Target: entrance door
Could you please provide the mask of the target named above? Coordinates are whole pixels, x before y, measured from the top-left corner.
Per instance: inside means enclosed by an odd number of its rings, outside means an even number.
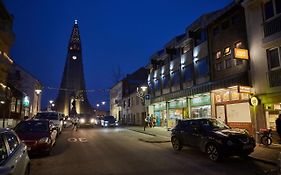
[[[224,105],[217,105],[216,108],[216,115],[217,119],[224,123],[226,123],[225,107]]]

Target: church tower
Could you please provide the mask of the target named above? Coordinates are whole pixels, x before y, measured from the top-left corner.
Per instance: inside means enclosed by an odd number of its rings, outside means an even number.
[[[82,53],[81,42],[80,37],[77,20],[75,21],[70,38],[67,50],[67,55],[62,79],[58,96],[55,103],[57,111],[64,113],[65,115],[84,114],[88,114],[92,113],[92,108],[88,100],[86,91],[85,90],[85,83],[83,70]]]

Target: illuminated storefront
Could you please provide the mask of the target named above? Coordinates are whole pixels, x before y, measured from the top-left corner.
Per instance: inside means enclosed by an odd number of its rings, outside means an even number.
[[[208,94],[199,94],[194,97],[190,99],[191,115],[192,118],[210,118],[211,116],[211,100],[209,92]]]
[[[187,99],[185,98],[178,98],[180,99],[175,99],[168,102],[168,113],[169,111],[168,127],[170,128],[176,125],[177,120],[184,119],[184,118],[188,118],[188,112],[187,103]]]
[[[250,94],[251,88],[249,87],[244,87],[234,86],[228,88],[220,89],[212,91],[212,97],[214,98],[213,102],[215,107],[215,112],[214,116],[218,119],[232,127],[237,128],[241,128],[246,129],[250,132],[252,132],[253,131],[250,111],[249,96],[250,98],[249,92]]]

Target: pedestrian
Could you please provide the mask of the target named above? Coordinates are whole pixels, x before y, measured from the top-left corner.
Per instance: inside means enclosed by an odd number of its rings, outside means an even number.
[[[78,129],[78,125],[79,119],[76,115],[73,121],[73,130],[77,131]]]
[[[276,130],[279,136],[281,142],[281,114],[279,114],[279,115],[275,122],[276,122]]]
[[[144,122],[144,132],[149,122],[149,115],[145,117]]]

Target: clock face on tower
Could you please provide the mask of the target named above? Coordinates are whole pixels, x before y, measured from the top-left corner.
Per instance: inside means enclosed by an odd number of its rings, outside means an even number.
[[[75,60],[77,59],[77,56],[73,55],[75,56],[72,56],[72,59]]]

